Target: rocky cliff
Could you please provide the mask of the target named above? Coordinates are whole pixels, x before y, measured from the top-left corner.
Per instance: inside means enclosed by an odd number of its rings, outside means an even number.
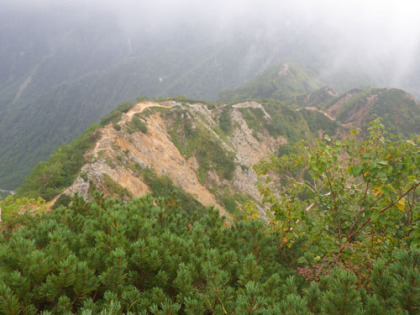
[[[203,206],[214,205],[226,216],[240,216],[246,204],[251,200],[263,215],[264,211],[259,194],[255,184],[257,177],[252,168],[259,160],[277,152],[280,147],[287,144],[291,135],[287,128],[277,130],[279,119],[294,120],[301,126],[295,126],[290,122],[294,129],[301,129],[311,137],[315,137],[318,130],[311,131],[302,111],[289,110],[280,106],[255,102],[244,102],[231,105],[210,105],[172,101],[160,102],[143,102],[136,105],[122,115],[118,122],[111,123],[95,131],[96,142],[84,155],[85,162],[73,183],[51,202],[57,202],[62,195],[72,195],[77,193],[89,199],[94,191],[101,191],[107,196],[126,199],[154,191],[163,184],[162,180],[171,182],[168,190],[178,187],[191,198],[198,200]],[[306,115],[313,116],[319,114],[308,110]]]

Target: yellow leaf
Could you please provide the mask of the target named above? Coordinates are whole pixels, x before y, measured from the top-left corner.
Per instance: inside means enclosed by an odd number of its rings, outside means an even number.
[[[380,194],[381,192],[382,194],[382,189],[379,187],[375,187],[373,188],[377,191],[374,193],[374,196],[376,196]]]
[[[399,210],[404,211],[405,207],[405,201],[403,198],[399,200],[397,204],[396,204]]]

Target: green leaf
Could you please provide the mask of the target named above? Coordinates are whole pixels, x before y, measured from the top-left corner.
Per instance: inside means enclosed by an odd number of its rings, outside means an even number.
[[[298,265],[299,264],[304,264],[308,262],[306,258],[303,256],[301,257],[297,260]]]

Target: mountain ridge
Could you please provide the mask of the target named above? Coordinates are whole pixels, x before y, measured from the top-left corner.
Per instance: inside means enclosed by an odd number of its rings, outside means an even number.
[[[187,200],[196,200],[204,206],[215,205],[224,214],[231,217],[240,217],[244,215],[246,206],[250,201],[256,205],[260,214],[264,217],[265,211],[256,184],[257,176],[252,167],[262,159],[272,154],[276,155],[280,147],[304,138],[314,139],[327,130],[332,135],[341,127],[320,112],[292,109],[278,101],[259,102],[253,101],[240,102],[230,105],[225,104],[213,105],[188,101],[181,98],[162,102],[147,101],[136,104],[123,104],[107,118],[103,119],[100,126],[92,128],[78,141],[80,148],[58,150],[49,161],[42,163],[32,171],[18,191],[19,196],[43,197],[57,206],[76,193],[87,199],[91,198],[94,191],[99,190],[107,196],[125,199],[149,193],[155,193],[159,185],[167,188],[167,193],[174,191]],[[67,161],[77,158],[81,160],[66,167]],[[63,177],[69,167],[75,170]],[[316,126],[317,122],[322,122],[322,126]]]
[[[324,85],[319,79],[313,70],[304,67],[293,61],[288,61],[286,62],[282,62],[272,66],[255,78],[236,88],[223,91],[219,94],[219,99],[226,101],[237,101],[245,99],[252,99],[273,98],[283,100],[288,100],[299,95],[303,95],[320,88]]]

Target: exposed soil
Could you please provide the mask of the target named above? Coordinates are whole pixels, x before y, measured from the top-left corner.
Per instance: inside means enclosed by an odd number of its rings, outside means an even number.
[[[261,159],[277,151],[278,147],[287,142],[283,137],[273,138],[268,133],[258,134],[258,139],[254,137],[253,132],[247,125],[239,108],[260,108],[264,113],[264,118],[268,120],[270,116],[260,104],[255,102],[244,102],[232,106],[231,117],[234,128],[227,140],[222,138],[215,131],[215,111],[210,110],[203,104],[182,105],[175,102],[156,103],[152,102],[144,102],[136,105],[122,117],[118,124],[122,130],[117,130],[110,124],[98,130],[99,138],[93,149],[86,153],[85,157],[88,162],[81,169],[84,179],[80,175],[64,193],[71,195],[77,192],[86,198],[89,198],[89,190],[92,183],[106,195],[110,195],[104,182],[104,174],[108,175],[112,180],[127,190],[134,196],[139,196],[150,191],[149,187],[142,181],[142,177],[133,165],[152,168],[159,175],[167,175],[173,183],[192,195],[205,206],[214,205],[219,208],[222,215],[229,216],[223,206],[219,204],[214,194],[204,185],[199,182],[197,175],[199,167],[197,160],[193,157],[186,159],[172,142],[161,113],[157,112],[144,118],[147,128],[147,133],[138,132],[130,133],[126,131],[126,127],[137,113],[142,113],[146,108],[158,107],[171,109],[175,106],[182,106],[187,109],[192,119],[206,128],[211,134],[219,140],[223,148],[235,154],[236,167],[234,173],[234,178],[231,182],[217,178],[216,172],[209,172],[209,178],[213,178],[218,187],[224,187],[228,186],[236,193],[249,195],[255,199],[260,201],[260,196],[255,186],[257,176],[251,167]]]

